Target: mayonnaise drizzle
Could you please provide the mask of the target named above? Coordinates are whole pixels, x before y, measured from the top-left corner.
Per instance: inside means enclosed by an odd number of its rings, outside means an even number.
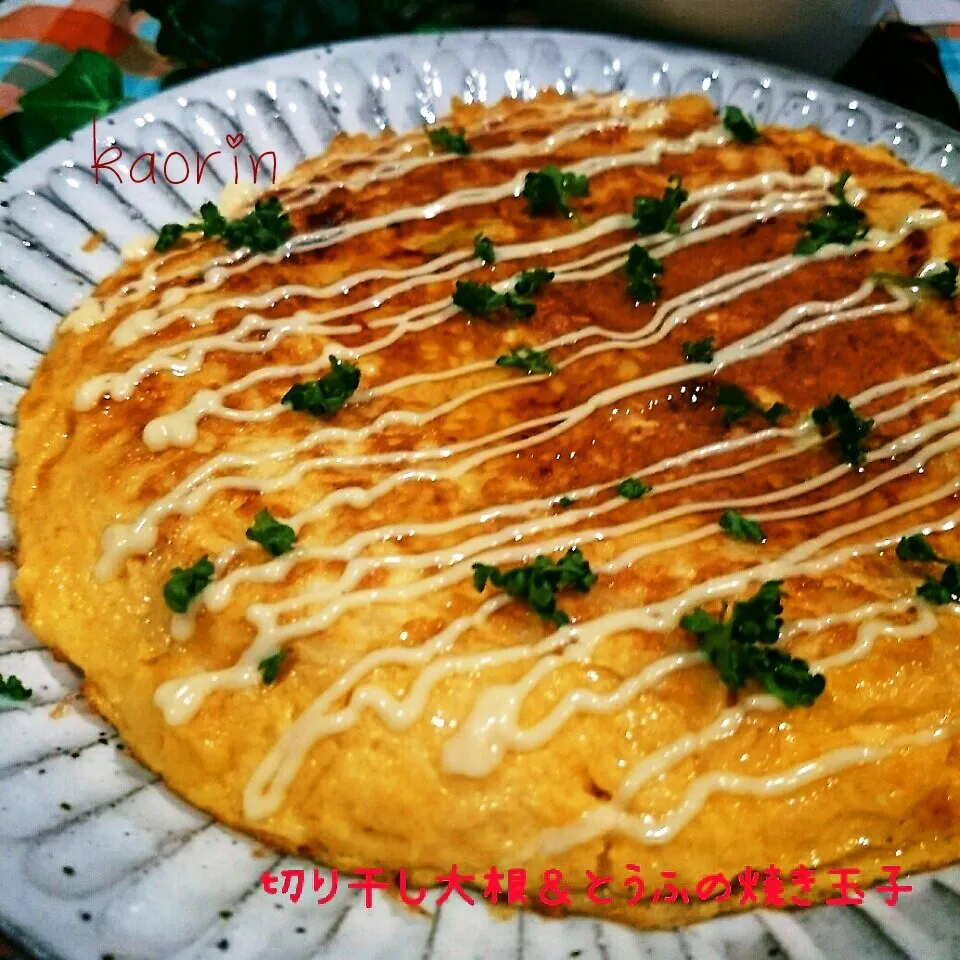
[[[437,681],[450,674],[480,670],[523,660],[540,658],[575,643],[588,653],[603,638],[631,629],[664,632],[675,628],[683,614],[703,603],[736,595],[753,583],[770,579],[786,580],[804,576],[819,576],[856,557],[895,546],[901,536],[916,532],[930,533],[954,528],[960,513],[952,514],[943,520],[913,527],[874,541],[844,547],[816,558],[817,552],[868,528],[956,494],[960,481],[954,481],[928,494],[897,505],[868,518],[851,522],[799,544],[775,560],[711,579],[671,598],[644,606],[620,610],[561,629],[537,643],[467,655],[442,657],[420,673],[402,703],[385,691],[376,688],[363,698],[364,705],[375,709],[383,722],[395,729],[405,729],[425,706],[428,694]],[[329,723],[322,695],[287,728],[250,780],[244,795],[244,810],[248,819],[261,819],[277,809],[311,745],[326,734]],[[667,660],[666,672],[689,663]]]
[[[97,577],[116,576],[127,558],[151,550],[165,517],[194,513],[219,492],[234,489],[264,493],[289,488],[308,473],[328,467],[385,470],[367,489],[352,485],[328,492],[288,521],[297,531],[341,506],[366,507],[406,482],[457,482],[483,464],[557,438],[603,407],[639,393],[724,369],[836,324],[910,310],[916,296],[887,285],[881,302],[871,279],[837,300],[789,305],[772,322],[716,350],[711,364],[680,364],[603,388],[580,404],[447,446],[366,453],[362,443],[390,426],[424,426],[488,394],[538,382],[538,377],[507,378],[488,360],[384,380],[380,354],[402,338],[449,321],[459,314],[446,298],[391,314],[382,308],[402,293],[469,274],[480,266],[471,250],[455,250],[409,270],[368,269],[320,287],[294,284],[190,307],[189,297],[217,290],[233,276],[296,252],[319,249],[389,226],[520,195],[525,169],[503,184],[459,190],[434,200],[294,237],[275,255],[222,254],[207,266],[150,263],[139,278],[105,300],[86,300],[61,326],[83,331],[165,284],[157,306],[135,310],[111,331],[110,343],[123,349],[182,320],[192,328],[211,324],[222,309],[245,311],[235,327],[156,349],[128,369],[99,375],[79,387],[75,408],[91,410],[104,396],[122,402],[153,373],[196,374],[214,350],[265,355],[287,336],[310,336],[323,343],[316,360],[301,364],[268,364],[215,388],[198,390],[181,409],[162,414],[144,427],[143,440],[151,450],[194,445],[203,417],[256,424],[284,414],[279,402],[251,410],[228,406],[227,399],[265,382],[314,375],[336,354],[363,362],[364,384],[351,406],[429,383],[487,374],[490,378],[428,409],[393,409],[356,428],[323,426],[295,443],[215,455],[135,518],[105,530]],[[188,637],[198,614],[222,611],[241,584],[283,583],[302,562],[343,563],[340,573],[316,575],[300,593],[246,608],[255,638],[233,666],[168,681],[156,690],[155,702],[170,725],[188,722],[212,692],[258,685],[258,662],[296,640],[323,631],[349,610],[412,601],[460,584],[475,561],[510,564],[580,544],[634,538],[595,570],[608,576],[649,557],[717,534],[716,514],[734,507],[768,523],[816,515],[853,502],[960,449],[960,403],[869,453],[868,463],[901,458],[855,487],[798,507],[774,507],[832,484],[851,470],[845,464],[762,495],[694,500],[623,522],[603,523],[626,502],[602,482],[569,493],[578,501],[566,513],[552,513],[553,496],[499,504],[439,521],[399,523],[362,531],[339,544],[302,544],[289,554],[264,562],[231,566],[250,544],[231,544],[216,557],[216,579],[186,617],[175,618],[170,631],[179,640]],[[957,496],[957,478],[802,542],[775,558],[717,576],[663,600],[620,609],[564,627],[536,642],[466,654],[457,644],[511,601],[503,593],[484,600],[418,644],[380,647],[351,664],[285,731],[262,761],[244,792],[244,813],[253,821],[275,812],[309,750],[319,740],[350,728],[369,710],[391,729],[404,730],[421,717],[433,690],[444,677],[533,662],[517,680],[485,687],[442,750],[442,767],[453,775],[480,777],[490,774],[509,753],[539,749],[576,715],[616,713],[670,674],[703,663],[701,651],[684,647],[662,657],[605,693],[574,688],[531,727],[519,723],[525,700],[550,674],[570,663],[588,663],[603,641],[623,631],[672,632],[685,612],[706,601],[736,596],[760,580],[821,576],[851,560],[891,548],[903,533],[953,530],[960,513],[865,542],[848,543],[856,534]],[[580,820],[537,837],[533,853],[558,852],[615,830],[648,845],[669,842],[716,792],[773,797],[858,764],[879,761],[904,748],[938,743],[956,732],[946,723],[887,742],[843,746],[784,771],[750,776],[714,770],[691,783],[677,807],[658,820],[632,815],[627,807],[647,782],[741,728],[750,713],[779,710],[780,702],[764,694],[748,696],[706,725],[643,758],[628,772],[611,801],[588,810]],[[890,232],[873,228],[861,244],[825,247],[813,257],[786,256],[730,272],[661,304],[647,325],[628,333],[591,326],[536,344],[540,349],[574,348],[556,362],[561,372],[595,353],[648,348],[697,314],[732,301],[818,261],[889,249],[944,219],[941,210],[915,210]],[[783,214],[814,210],[828,202],[832,172],[815,168],[800,176],[775,172],[709,185],[691,193],[682,234],[642,238],[658,258]],[[903,640],[931,633],[938,623],[932,610],[912,596],[786,624],[781,643],[843,623],[858,626],[854,644],[811,665],[820,672],[841,669],[868,656],[879,637]],[[674,455],[635,472],[643,477],[759,445],[767,449],[744,462],[685,475],[656,486],[649,498],[744,472],[812,450],[822,439],[805,422],[791,429],[773,428]],[[335,188],[355,189],[453,158],[416,151],[416,134],[389,146],[335,158],[334,170],[356,160],[374,166],[289,193],[292,208],[316,202]],[[658,103],[637,116],[610,116],[616,96],[598,117],[569,108],[575,120],[544,139],[481,151],[474,158],[503,159],[549,155],[557,146],[615,126],[639,131],[663,125],[669,110]],[[871,416],[887,423],[960,390],[960,360],[869,387],[853,400],[858,408],[891,394],[944,381]],[[596,155],[564,167],[587,176],[725,144],[728,134],[720,125],[677,139],[659,137],[628,153]],[[550,256],[631,229],[632,218],[619,213],[562,237],[497,246],[498,263]],[[634,238],[549,265],[557,283],[585,283],[621,268]],[[348,306],[275,318],[263,314],[293,296],[319,301],[342,296],[362,283],[387,284]],[[400,553],[365,553],[394,539],[442,535],[474,525],[486,528],[453,546]],[[418,671],[400,696],[364,680],[379,667],[394,664]],[[377,329],[385,333],[349,349],[335,339]],[[670,523],[671,534],[652,541],[637,534]],[[882,619],[912,611],[917,618],[907,625]],[[342,447],[318,457],[296,458],[333,443]],[[865,194],[851,181],[847,198],[858,204]],[[693,526],[683,519],[702,514],[711,519]],[[200,284],[176,285],[202,271]]]

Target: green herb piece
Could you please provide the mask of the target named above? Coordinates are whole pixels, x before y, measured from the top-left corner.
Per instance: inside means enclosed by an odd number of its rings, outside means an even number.
[[[681,177],[673,176],[669,178],[662,198],[639,196],[634,199],[633,216],[636,222],[636,230],[642,235],[647,235],[665,232],[670,233],[678,233],[680,228],[675,215],[690,196],[682,186]]]
[[[179,240],[186,229],[185,225],[176,223],[168,223],[161,226],[156,240],[154,249],[158,252],[164,253],[173,247]]]
[[[737,106],[731,105],[725,108],[722,117],[723,125],[734,138],[741,142],[749,144],[756,142],[760,137],[760,133],[753,119]]]
[[[597,579],[583,555],[577,548],[570,548],[558,564],[547,556],[538,556],[532,563],[503,572],[495,566],[478,563],[473,564],[473,583],[476,590],[482,592],[488,582],[512,596],[525,602],[544,620],[560,628],[569,622],[569,615],[556,607],[556,594],[567,587],[582,593],[587,593]]]
[[[865,213],[847,201],[844,188],[851,175],[846,170],[829,190],[837,198],[838,202],[825,208],[820,215],[800,226],[808,234],[797,242],[794,253],[805,257],[812,254],[828,244],[850,245],[866,236],[868,229]]]
[[[497,292],[490,284],[471,281],[457,281],[452,301],[457,306],[472,316],[484,316],[506,307],[519,318],[526,319],[536,311],[536,304],[528,298],[553,279],[554,273],[542,267],[536,267],[519,273],[513,289],[504,293]]]
[[[278,652],[260,661],[258,665],[258,669],[261,674],[262,682],[267,685],[273,684],[277,680],[281,666],[287,655],[287,650],[279,650]]]
[[[943,605],[949,603],[960,602],[960,567],[954,563],[949,563],[945,568],[939,581],[933,578],[927,578],[916,591],[918,596],[930,603],[936,605]]]
[[[682,347],[684,358],[687,362],[694,363],[711,363],[714,358],[714,337],[710,336],[700,340],[684,342]]]
[[[197,597],[208,585],[212,579],[215,571],[213,563],[205,555],[188,568],[175,567],[163,588],[163,596],[168,607],[177,613],[185,613],[191,601]]]
[[[154,248],[159,252],[165,252],[175,245],[184,234],[199,232],[206,238],[220,238],[229,249],[249,248],[251,252],[268,252],[274,250],[287,240],[293,231],[293,227],[278,198],[271,198],[256,201],[254,210],[241,217],[231,220],[226,219],[213,202],[202,203],[200,210],[200,221],[183,224],[166,224],[161,227]]]
[[[738,386],[730,384],[721,384],[717,393],[717,405],[722,407],[725,425],[729,426],[743,419],[751,414],[757,414],[775,426],[779,420],[790,412],[789,407],[779,402],[775,403],[765,410]]]
[[[529,213],[534,216],[548,216],[560,213],[570,218],[573,214],[568,202],[569,197],[583,197],[589,194],[589,182],[586,176],[564,171],[552,164],[537,172],[528,172],[525,177],[522,195],[527,201]]]
[[[519,368],[530,374],[552,374],[556,372],[556,367],[550,359],[548,352],[540,351],[525,345],[520,345],[510,352],[497,358],[495,365],[506,368]]]
[[[827,404],[816,408],[812,411],[812,418],[823,434],[832,428],[836,428],[836,442],[844,460],[852,466],[860,466],[866,457],[863,442],[873,429],[874,423],[873,419],[864,419],[857,415],[848,400],[835,394]]]
[[[662,262],[651,256],[645,248],[638,244],[634,244],[629,250],[625,269],[628,277],[628,291],[636,302],[650,302],[655,300],[662,294],[662,288],[660,284],[655,278],[663,274],[664,270]]]
[[[329,358],[331,371],[316,380],[293,385],[281,399],[281,403],[289,406],[296,411],[305,411],[317,416],[331,416],[340,410],[359,385],[361,374],[356,366],[331,354]]]
[[[463,129],[455,133],[445,127],[427,129],[427,135],[432,146],[441,151],[461,155],[467,155],[471,153],[471,148],[466,139]]]
[[[809,663],[772,647],[779,639],[783,623],[780,581],[766,581],[749,600],[734,602],[731,618],[724,619],[726,611],[718,618],[699,607],[681,619],[680,626],[695,635],[708,660],[717,670],[723,682],[732,689],[739,690],[751,676],[786,706],[810,706],[825,689],[825,678],[821,675],[810,674]]]
[[[903,562],[926,562],[943,563],[945,567],[939,580],[928,576],[917,589],[916,594],[931,604],[942,605],[960,601],[960,565],[937,554],[923,534],[915,534],[901,538],[896,549],[896,556]]]
[[[575,503],[575,499],[569,496],[565,495],[555,501],[555,505],[561,508],[566,509],[570,507]]]
[[[0,674],[0,696],[15,701],[23,701],[29,699],[33,692],[31,688],[27,688],[18,677],[12,674],[8,674],[5,678]]]
[[[924,535],[919,534],[902,537],[896,549],[897,558],[905,562],[929,562],[950,563],[951,561],[937,554]]]
[[[490,264],[496,261],[495,249],[492,241],[482,233],[478,233],[474,238],[474,251],[477,258],[481,260],[484,264]]]
[[[617,493],[622,497],[629,500],[634,500],[642,497],[652,490],[652,486],[634,478],[630,477],[625,479],[618,484],[616,488]]]
[[[457,281],[452,299],[453,304],[472,316],[482,316],[506,306],[506,295],[498,292],[489,284],[467,280]]]
[[[719,520],[719,527],[735,539],[757,543],[765,542],[766,537],[760,524],[745,517],[734,510],[726,510]]]
[[[544,267],[538,266],[521,272],[514,285],[514,293],[524,297],[531,296],[554,279],[555,274]]]
[[[960,270],[954,261],[947,261],[937,264],[928,264],[915,276],[883,272],[874,273],[872,277],[876,282],[930,293],[945,299],[953,298],[957,292],[957,283]]]
[[[290,551],[297,538],[296,531],[290,526],[275,519],[267,509],[262,509],[256,515],[252,526],[245,531],[247,539],[259,543],[267,552],[276,557],[286,553]]]

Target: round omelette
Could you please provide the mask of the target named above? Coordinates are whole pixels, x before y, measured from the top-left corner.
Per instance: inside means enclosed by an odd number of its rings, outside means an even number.
[[[815,900],[831,893],[831,868],[858,868],[861,883],[960,859],[960,537],[960,339],[956,309],[959,194],[937,177],[912,171],[883,150],[755,123],[694,95],[661,102],[545,94],[533,101],[457,107],[451,117],[407,136],[341,138],[245,209],[204,208],[194,223],[164,226],[153,250],[127,263],[66,319],[19,407],[12,503],[23,614],[32,631],[83,673],[85,695],[175,792],[230,825],[344,871],[373,866],[421,885],[442,874],[526,868],[533,906],[546,870],[562,870],[572,909],[645,926],[673,926],[739,907],[739,897],[695,896],[701,877],[778,867],[788,885],[800,865],[816,872]],[[692,902],[652,902],[663,872],[673,871]],[[638,904],[626,879],[640,869],[647,890]],[[590,874],[607,881],[588,898]]]

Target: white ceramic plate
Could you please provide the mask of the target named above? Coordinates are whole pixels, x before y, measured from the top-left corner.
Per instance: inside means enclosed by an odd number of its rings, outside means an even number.
[[[78,686],[75,675],[39,647],[19,619],[8,567],[0,570],[0,673],[15,672],[36,692],[27,706],[0,712],[0,926],[40,957],[74,960],[190,958],[423,958],[427,960],[516,957],[525,960],[681,960],[802,960],[960,957],[960,868],[912,879],[915,889],[894,910],[870,893],[863,907],[739,915],[676,932],[648,934],[584,919],[550,921],[519,912],[506,920],[452,901],[419,917],[377,898],[369,911],[343,883],[331,904],[320,908],[309,889],[297,904],[259,890],[261,872],[296,867],[191,810],[124,754],[115,732],[76,701],[54,708]],[[96,125],[101,150],[115,138],[127,162],[142,151],[156,151],[159,163],[171,152],[232,155],[224,136],[241,132],[257,153],[274,150],[280,170],[321,151],[338,130],[405,129],[444,113],[452,96],[492,102],[505,96],[533,97],[538,89],[628,91],[644,97],[702,89],[720,103],[735,102],[765,121],[819,127],[852,140],[887,144],[907,161],[960,183],[960,133],[846,89],[777,68],[719,55],[604,36],[528,30],[376,39],[287,55],[210,76],[121,111]],[[170,220],[181,220],[232,177],[232,164],[209,165],[202,181],[182,184],[93,182],[90,128],[23,165],[0,188],[0,479],[7,480],[16,405],[61,316],[118,263],[122,243]],[[97,229],[107,240],[85,252],[83,243]],[[8,518],[0,515],[1,547],[10,547]]]

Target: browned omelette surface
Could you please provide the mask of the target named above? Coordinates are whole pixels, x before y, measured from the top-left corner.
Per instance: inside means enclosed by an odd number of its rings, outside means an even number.
[[[19,543],[18,587],[30,628],[84,672],[86,693],[148,765],[191,802],[271,843],[342,868],[379,865],[426,882],[456,863],[463,873],[527,866],[534,887],[545,868],[560,867],[574,890],[574,907],[645,925],[683,924],[737,903],[625,906],[627,863],[654,881],[667,869],[691,887],[701,875],[753,866],[859,867],[868,881],[890,862],[912,870],[960,856],[960,749],[956,746],[960,651],[954,606],[924,603],[915,588],[941,568],[896,559],[898,538],[924,529],[941,555],[960,558],[955,534],[960,373],[955,301],[914,297],[869,279],[876,270],[908,274],[956,254],[957,193],[887,156],[808,132],[766,128],[757,144],[733,142],[701,97],[656,104],[544,96],[535,102],[460,109],[447,126],[466,128],[469,156],[433,155],[424,135],[345,140],[276,189],[296,228],[291,244],[274,255],[227,253],[218,241],[185,241],[113,275],[58,337],[20,407],[12,503]],[[754,682],[731,692],[678,621],[699,605],[714,614],[772,579],[784,581],[781,647],[826,676],[826,690],[811,707],[784,707]],[[589,592],[561,591],[557,602],[573,621],[559,630],[490,585],[481,595],[470,582],[473,562],[509,568],[577,546],[599,578]],[[873,230],[861,243],[793,257],[801,226],[835,201],[828,187],[844,169]],[[450,305],[456,280],[500,283],[538,265],[556,272],[525,321],[506,311],[472,318]],[[280,405],[291,385],[325,374],[331,352],[357,364],[362,383],[344,409],[326,419]],[[520,192],[524,172],[550,165],[589,174],[589,195],[569,200],[575,216],[531,216]],[[851,468],[809,417],[838,393],[874,423],[862,468]],[[630,216],[635,196],[660,197],[671,175],[691,193],[676,233],[639,237]],[[172,617],[162,593],[171,571],[205,556],[217,561],[217,577],[182,617]],[[662,294],[651,304],[629,297],[623,259],[637,241],[663,261]],[[295,549],[274,560],[244,534],[262,508],[297,529]],[[736,385],[764,409],[779,401],[791,410],[774,428],[755,411],[728,426],[717,398],[722,385]],[[535,376],[494,362],[521,344],[548,350],[557,373]],[[762,523],[764,542],[735,541],[717,525],[728,508]],[[587,869],[612,877],[613,905],[597,908],[583,897]],[[714,337],[713,362],[687,363],[683,343]],[[617,484],[633,476],[653,489],[639,500],[618,496]],[[472,253],[479,232],[492,239],[498,259],[484,266]],[[277,680],[264,684],[258,663],[285,650]]]

